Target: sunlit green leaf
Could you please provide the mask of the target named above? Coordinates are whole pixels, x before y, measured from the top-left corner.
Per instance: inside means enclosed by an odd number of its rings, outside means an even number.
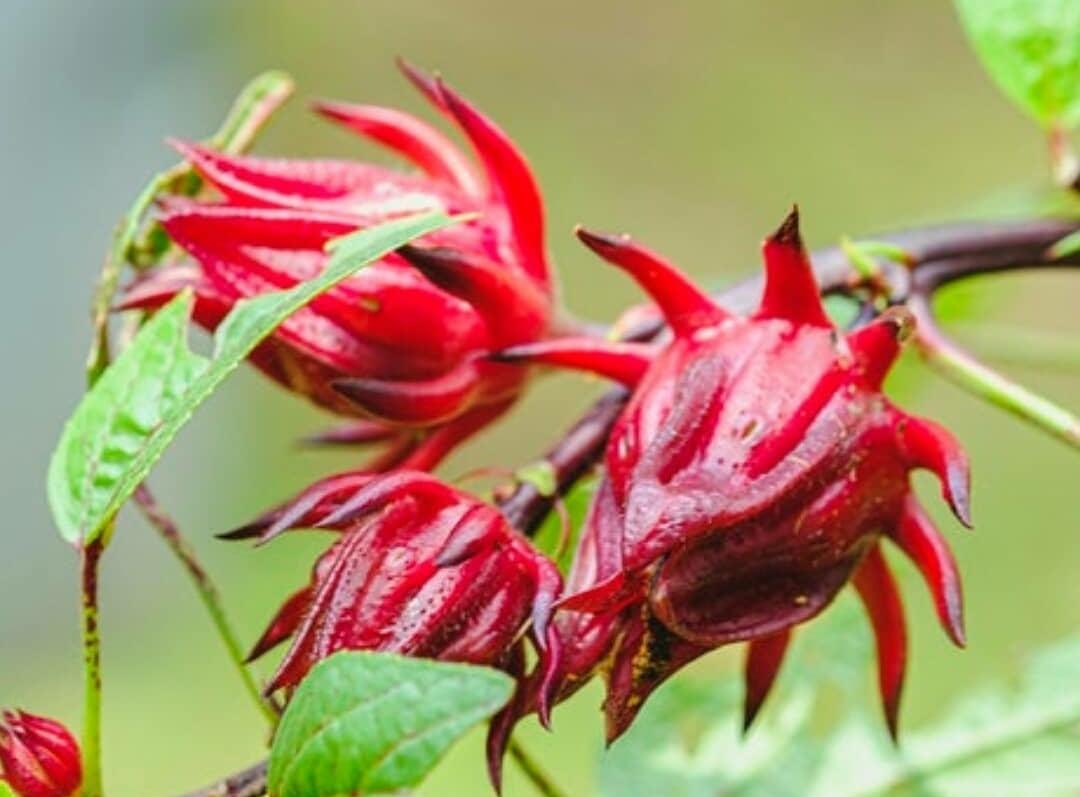
[[[1057,259],[1062,259],[1080,253],[1080,231],[1076,231],[1060,239],[1051,246],[1049,252],[1050,257]]]
[[[1056,125],[1074,129],[1080,122],[1080,4],[1075,0],[955,0],[961,20],[986,69],[1006,94],[1045,127]]]
[[[556,473],[553,467],[547,460],[543,459],[523,466],[515,472],[515,478],[520,482],[532,485],[540,495],[547,497],[553,496],[557,489]]]
[[[275,797],[328,797],[396,794],[419,783],[461,734],[499,710],[510,697],[514,684],[507,675],[492,669],[367,652],[341,652],[318,664],[301,684],[282,719],[271,750],[268,788]]]
[[[188,323],[194,300],[190,293],[182,293],[155,315],[82,400],[66,425],[49,467],[48,495],[53,517],[63,537],[74,544],[92,542],[144,478],[192,413],[261,341],[289,315],[366,264],[373,261],[413,239],[455,222],[441,213],[396,220],[334,241],[330,262],[318,277],[286,291],[266,294],[237,304],[216,331],[214,355],[208,358],[190,351],[187,341]]]

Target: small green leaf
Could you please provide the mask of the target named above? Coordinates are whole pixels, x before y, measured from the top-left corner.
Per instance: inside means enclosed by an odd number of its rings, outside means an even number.
[[[300,685],[282,719],[270,751],[269,792],[276,797],[365,797],[399,792],[418,784],[462,734],[503,707],[513,691],[512,679],[493,669],[403,657],[387,653],[339,652],[316,666]]]
[[[530,484],[544,497],[550,497],[554,496],[558,488],[555,470],[547,460],[542,459],[520,467],[514,474],[518,482]]]
[[[959,16],[984,66],[1006,95],[1032,115],[1045,128],[1060,126],[1070,130],[1080,124],[1080,4],[1075,0],[955,0]]]
[[[1071,256],[1080,253],[1080,229],[1078,231],[1071,233],[1060,239],[1051,246],[1048,251],[1048,255],[1053,259],[1063,259]]]
[[[93,541],[138,486],[194,411],[263,339],[295,311],[360,268],[412,240],[457,221],[436,213],[396,220],[335,240],[329,264],[318,277],[286,291],[265,294],[237,304],[216,331],[214,356],[207,358],[190,351],[187,342],[188,323],[194,300],[189,292],[182,293],[156,314],[86,394],[67,423],[49,466],[48,495],[53,517],[64,539],[81,546]]]
[[[0,797],[17,797],[17,796],[8,784],[0,779]]]
[[[847,296],[839,294],[829,294],[822,298],[823,305],[829,318],[837,328],[846,329],[853,323],[858,316],[861,308],[859,302]]]

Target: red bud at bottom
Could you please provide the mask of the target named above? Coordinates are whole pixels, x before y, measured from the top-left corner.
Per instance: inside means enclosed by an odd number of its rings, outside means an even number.
[[[4,712],[0,727],[0,778],[6,781],[19,797],[72,797],[78,790],[82,780],[82,771],[79,747],[75,739],[63,725],[51,719],[16,710]]]

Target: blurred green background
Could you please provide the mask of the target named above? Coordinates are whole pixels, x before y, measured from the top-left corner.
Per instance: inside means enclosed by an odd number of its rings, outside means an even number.
[[[64,3],[53,0],[5,0],[0,10],[3,206],[6,254],[2,335],[0,503],[5,511],[0,563],[0,705],[16,704],[77,723],[80,688],[73,556],[53,532],[43,498],[46,462],[64,419],[79,398],[87,332],[86,304],[112,225],[150,172],[173,162],[163,137],[210,133],[247,77],[272,66],[295,74],[302,94],[260,140],[258,152],[386,157],[305,112],[303,97],[328,96],[425,109],[392,65],[398,53],[442,73],[504,126],[529,155],[547,196],[550,244],[572,309],[606,320],[639,296],[627,281],[576,246],[569,232],[575,222],[631,231],[712,285],[753,272],[758,241],[797,199],[811,245],[922,222],[1022,210],[1046,178],[1042,140],[1036,130],[996,93],[971,55],[944,0],[757,0],[669,3],[553,0],[547,3],[288,0]],[[889,386],[904,406],[947,422],[965,442],[974,462],[976,534],[965,533],[944,513],[929,481],[919,483],[956,549],[967,583],[970,647],[961,654],[945,643],[922,587],[903,563],[914,651],[904,719],[913,726],[970,683],[1010,671],[1023,654],[1079,625],[1080,517],[1076,505],[1080,459],[1061,445],[960,393],[909,361]],[[106,779],[111,797],[179,794],[260,757],[265,735],[187,583],[153,533],[128,514],[103,565]],[[245,371],[208,404],[152,476],[152,483],[201,551],[247,641],[254,638],[281,598],[304,579],[321,539],[302,535],[256,551],[210,538],[322,474],[349,466],[349,455],[298,451],[292,441],[328,420]],[[463,451],[444,470],[452,475],[476,465],[513,465],[532,459],[601,386],[571,376],[544,381],[505,424]],[[957,302],[969,313],[1080,335],[1080,279],[1028,275],[965,285]],[[556,713],[554,737],[529,728],[525,737],[573,794],[588,794],[602,733],[595,689]],[[457,748],[423,791],[424,795],[488,795],[476,737]],[[1080,372],[1010,364],[1011,373],[1075,408]],[[700,677],[735,660],[720,653],[694,669]],[[530,787],[511,771],[506,794],[530,795]]]

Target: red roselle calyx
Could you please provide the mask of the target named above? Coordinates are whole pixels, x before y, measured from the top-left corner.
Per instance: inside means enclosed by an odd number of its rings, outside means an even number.
[[[431,234],[360,271],[292,316],[251,357],[255,365],[279,383],[335,413],[366,418],[337,436],[348,441],[384,441],[390,444],[380,466],[430,467],[454,440],[467,436],[506,409],[523,388],[523,370],[491,361],[482,355],[494,349],[541,339],[548,329],[553,303],[552,279],[545,250],[542,197],[527,163],[507,135],[445,83],[403,64],[404,71],[433,105],[455,123],[476,151],[479,169],[443,134],[412,115],[388,108],[330,102],[316,103],[318,113],[396,152],[420,170],[414,175],[375,165],[341,160],[282,160],[227,155],[190,142],[173,143],[222,199],[210,203],[173,198],[163,202],[160,223],[191,259],[154,268],[128,288],[119,307],[153,309],[187,286],[196,292],[195,321],[213,330],[238,300],[289,287],[318,274],[327,261],[325,246],[333,238],[391,219],[425,211],[478,214],[476,218]],[[414,460],[408,459],[434,430],[450,430]]]
[[[0,723],[0,780],[5,781],[19,797],[72,797],[79,789],[82,779],[81,757],[77,742],[65,727],[57,721],[18,710],[6,710]]]
[[[630,273],[651,296],[671,327],[671,342],[650,345],[566,339],[516,347],[498,355],[500,360],[542,363],[593,371],[635,388],[629,404],[613,429],[605,455],[606,474],[591,510],[556,623],[564,641],[563,695],[600,668],[607,679],[606,720],[609,740],[624,732],[651,691],[685,663],[721,645],[748,641],[746,723],[752,720],[777,674],[793,627],[817,615],[850,580],[866,607],[876,636],[880,686],[889,728],[895,734],[906,653],[906,634],[900,596],[881,551],[880,538],[885,535],[916,562],[932,591],[944,630],[960,646],[964,640],[960,581],[952,554],[911,491],[909,471],[925,467],[940,476],[945,498],[962,523],[969,524],[968,462],[954,438],[936,423],[904,414],[884,397],[880,387],[913,321],[903,308],[893,308],[862,328],[843,335],[827,320],[793,213],[764,244],[765,286],[759,309],[748,318],[731,316],[667,262],[627,239],[579,231],[581,240],[602,257]]]
[[[357,478],[348,488],[324,495],[293,521],[295,525],[333,529],[341,533],[337,541],[317,560],[310,583],[287,600],[252,650],[252,659],[291,637],[292,643],[267,689],[293,688],[316,662],[341,649],[381,650],[416,656],[500,667],[521,680],[524,674],[524,634],[530,637],[539,654],[538,704],[544,721],[559,662],[560,640],[548,622],[563,582],[556,566],[513,529],[498,510],[427,475],[412,470]],[[254,525],[247,532],[252,536],[260,530]]]

